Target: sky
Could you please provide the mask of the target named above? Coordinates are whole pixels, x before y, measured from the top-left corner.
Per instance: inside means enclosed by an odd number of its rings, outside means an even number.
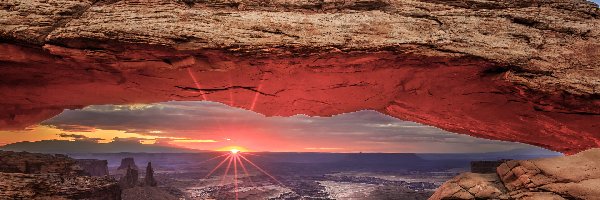
[[[97,105],[78,110],[67,110],[55,117],[21,131],[0,131],[0,145],[24,141],[67,140],[75,143],[80,142],[103,143],[128,141],[129,142],[179,147],[202,150],[227,150],[233,148],[249,151],[294,152],[372,152],[451,153],[488,152],[527,148],[537,148],[525,144],[487,140],[448,132],[432,127],[412,122],[402,121],[374,111],[362,111],[338,115],[331,117],[311,117],[303,115],[288,117],[268,117],[243,109],[233,108],[223,104],[210,102],[163,102],[165,103],[126,105]]]

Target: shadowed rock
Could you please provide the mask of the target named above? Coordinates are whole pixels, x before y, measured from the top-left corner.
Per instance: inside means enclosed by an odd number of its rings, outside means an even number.
[[[87,159],[77,159],[76,161],[78,165],[82,168],[84,172],[91,176],[107,176],[109,175],[108,168],[108,162],[107,160]]]
[[[151,162],[148,162],[148,164],[146,170],[145,179],[144,177],[145,182],[145,186],[149,186],[153,187],[157,186],[157,183],[154,177],[154,171],[152,167]]]
[[[116,169],[119,170],[125,170],[129,168],[131,168],[137,170],[139,169],[137,165],[135,163],[134,158],[122,158],[120,166]]]
[[[0,151],[0,172],[11,173],[42,174],[40,173],[54,173],[66,175],[81,175],[85,173],[83,169],[79,166],[75,160],[64,155],[58,154],[54,155],[37,153],[20,152],[4,151]]]
[[[138,170],[133,168],[130,166],[129,165],[124,176],[121,177],[119,181],[119,184],[122,189],[132,188],[137,186],[138,185],[138,181],[139,175]]]

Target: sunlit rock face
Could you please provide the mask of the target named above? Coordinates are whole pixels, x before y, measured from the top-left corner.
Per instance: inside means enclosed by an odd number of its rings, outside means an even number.
[[[435,126],[450,131],[486,138],[527,143],[566,153],[573,153],[600,146],[600,65],[597,60],[600,56],[600,10],[584,0],[560,1],[441,1],[434,0],[404,1],[338,1],[317,3],[310,1],[180,1],[170,0],[130,1],[74,1],[64,0],[60,2],[8,0],[0,3],[0,42],[0,128],[4,130],[24,128],[58,114],[64,109],[75,109],[97,104],[123,104],[160,102],[174,100],[207,100],[252,110],[269,116],[303,114],[325,116],[366,109],[372,109],[398,118]]]
[[[505,162],[497,168],[497,173],[487,174],[464,173],[444,183],[429,200],[458,199],[588,199],[592,200],[600,199],[600,170],[598,167],[600,164],[600,149],[592,149],[570,156],[530,160],[514,160]]]

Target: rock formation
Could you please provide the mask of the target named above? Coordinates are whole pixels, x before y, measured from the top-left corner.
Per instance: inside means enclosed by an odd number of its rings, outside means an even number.
[[[116,169],[119,170],[127,170],[129,168],[136,169],[134,170],[139,170],[138,166],[135,163],[134,158],[130,158],[131,157],[127,158],[122,158],[120,166]]]
[[[449,131],[492,139],[523,142],[570,154],[600,146],[600,63],[600,12],[597,6],[584,0],[488,0],[421,0],[391,1],[373,0],[293,1],[279,0],[267,1],[125,0],[121,1],[61,0],[56,1],[34,0],[5,0],[0,3],[0,97],[0,129],[20,129],[57,115],[64,109],[73,109],[95,104],[151,103],[173,100],[210,100],[255,111],[269,116],[303,114],[325,116],[366,109],[374,110],[402,119],[435,126]]]
[[[63,155],[53,155],[22,152],[18,152],[0,151],[0,199],[38,199],[42,200],[51,199],[83,199],[106,200],[116,200],[120,199],[121,191],[116,181],[109,177],[96,177],[82,176],[83,172],[75,160]]]
[[[52,173],[67,175],[78,175],[85,174],[81,167],[77,165],[76,161],[64,155],[57,154],[53,155],[37,153],[20,152],[4,151],[0,151],[0,172],[11,173],[24,173],[29,174]]]
[[[107,160],[87,159],[76,159],[77,164],[81,167],[86,174],[92,176],[107,176],[109,175],[108,168],[108,162]]]
[[[127,158],[123,158],[120,165],[117,169],[117,177],[119,177],[119,184],[123,190],[124,189],[135,187],[138,186],[139,170],[138,166],[135,163],[134,158],[129,157]]]
[[[126,189],[134,187],[136,187],[138,184],[139,173],[137,169],[133,168],[130,166],[128,166],[126,170],[126,171],[125,175],[120,178],[119,183],[119,184],[122,189]]]
[[[42,200],[53,199],[76,199],[99,200],[117,200],[121,199],[121,190],[116,182],[112,178],[106,177],[70,176],[65,176],[57,174],[34,174],[12,173],[4,173],[0,172],[0,199],[38,199]]]
[[[145,186],[149,186],[153,187],[157,186],[157,183],[154,177],[154,171],[152,167],[151,162],[148,162],[148,164],[146,168],[146,172],[144,180],[145,182]]]
[[[521,161],[513,160],[505,162],[497,168],[497,173],[487,174],[466,173],[456,177],[443,184],[429,200],[454,199],[554,199],[558,200],[563,199],[577,199],[596,200],[600,199],[600,149],[592,149],[570,156]]]

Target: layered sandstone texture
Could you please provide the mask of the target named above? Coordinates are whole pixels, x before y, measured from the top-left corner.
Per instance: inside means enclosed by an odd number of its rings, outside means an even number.
[[[443,184],[429,200],[464,199],[493,199],[554,200],[577,199],[596,200],[600,199],[600,149],[592,149],[570,156],[532,160],[512,161],[507,161],[497,168],[497,173],[493,174],[484,174],[468,173],[462,174]]]
[[[67,175],[82,175],[86,172],[79,166],[75,160],[63,155],[58,154],[54,155],[37,153],[18,152],[6,151],[0,151],[0,172],[9,173],[23,173],[32,174],[51,173]]]
[[[56,174],[34,174],[12,173],[0,173],[0,199],[28,199],[41,200],[58,199],[65,200],[69,199],[86,200],[116,200],[121,199],[121,190],[112,178],[106,176],[102,177],[76,176],[64,176]]]
[[[0,151],[0,199],[34,199],[38,200],[59,199],[76,199],[99,200],[116,200],[121,199],[121,190],[117,182],[113,179],[107,176],[97,177],[91,177],[80,168],[75,160],[62,155],[55,155],[21,152]]]
[[[247,109],[270,116],[287,116],[298,114],[325,116],[366,109],[375,110],[397,118],[435,126],[449,131],[492,139],[523,142],[566,153],[573,153],[600,146],[600,44],[600,11],[595,4],[582,0],[404,0],[335,0],[319,1],[297,0],[207,0],[3,0],[0,6],[0,130],[22,129],[58,114],[65,109],[76,109],[95,104],[116,104],[149,103],[173,100],[207,100]]]

